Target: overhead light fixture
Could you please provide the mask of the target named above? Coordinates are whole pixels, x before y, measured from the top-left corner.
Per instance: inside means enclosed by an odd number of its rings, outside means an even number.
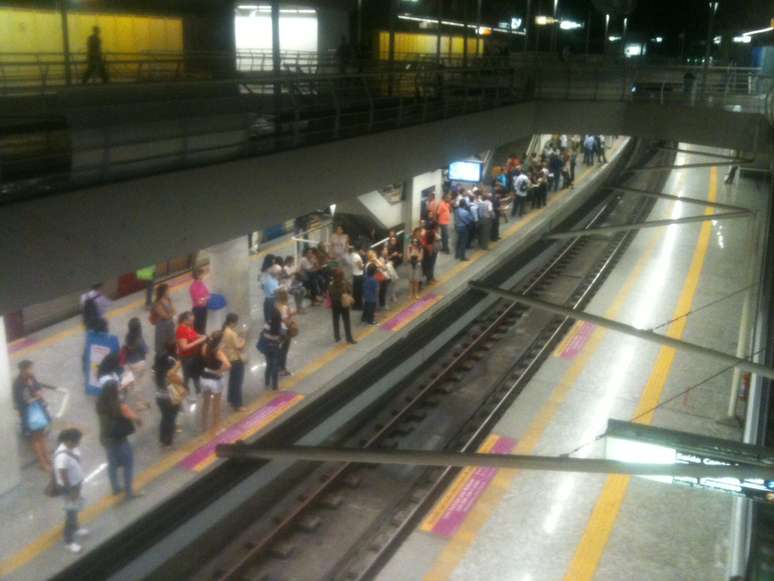
[[[755,30],[748,32],[742,33],[742,36],[751,36],[757,34],[765,33],[774,30],[774,27],[770,27],[772,26],[766,28]]]
[[[663,42],[663,37],[659,36],[653,38],[651,38],[651,41],[655,43],[659,44]]]
[[[537,15],[535,18],[535,24],[539,26],[543,26],[556,23],[557,21],[556,19],[550,16],[542,15]]]
[[[518,17],[512,17],[510,26],[512,30],[516,30],[520,28],[522,24],[522,18]]]
[[[747,44],[751,43],[752,39],[750,36],[742,35],[741,36],[737,36],[733,37],[733,42],[736,43]]]
[[[722,40],[722,37],[720,36],[715,36],[713,39],[713,43],[716,45],[720,45]]]
[[[562,20],[559,25],[562,30],[572,30],[577,29],[582,27],[581,23],[569,20]]]
[[[615,35],[610,35],[607,39],[611,42],[616,42],[622,39],[620,38],[622,37]]]

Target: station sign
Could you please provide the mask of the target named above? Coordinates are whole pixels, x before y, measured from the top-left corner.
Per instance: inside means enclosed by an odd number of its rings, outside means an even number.
[[[605,454],[607,459],[635,463],[672,464],[701,464],[707,466],[727,466],[764,467],[770,470],[774,462],[774,449],[744,444],[736,442],[609,419]],[[731,477],[703,477],[641,476],[649,479],[669,484],[681,485],[727,493],[748,498],[757,502],[774,504],[774,481],[755,478],[742,479]]]

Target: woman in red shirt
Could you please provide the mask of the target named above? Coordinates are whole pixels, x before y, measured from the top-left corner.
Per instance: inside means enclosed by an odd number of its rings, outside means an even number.
[[[195,331],[192,326],[194,319],[193,315],[189,310],[181,314],[178,319],[178,326],[176,332],[176,340],[178,352],[182,368],[185,387],[188,389],[189,380],[192,379],[197,393],[200,393],[199,368],[200,345],[207,339],[206,335],[201,335]]]

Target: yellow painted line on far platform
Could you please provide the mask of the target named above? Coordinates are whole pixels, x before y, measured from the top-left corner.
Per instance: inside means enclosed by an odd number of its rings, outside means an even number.
[[[613,530],[625,497],[631,477],[616,475],[609,476],[598,499],[577,549],[565,575],[565,581],[586,581],[592,579],[598,567],[610,536]],[[676,353],[675,349],[661,346],[652,372],[642,394],[634,415],[643,416],[635,421],[639,423],[648,424],[652,421],[654,414],[653,408],[659,403],[675,359]],[[706,220],[702,225],[689,270],[676,306],[673,317],[681,317],[690,311],[696,293],[708,250],[712,232],[712,223]],[[683,317],[670,324],[666,335],[678,339],[682,337],[687,323],[687,318]],[[717,167],[711,167],[708,200],[714,203],[717,199]],[[705,215],[714,213],[714,208],[706,208]]]

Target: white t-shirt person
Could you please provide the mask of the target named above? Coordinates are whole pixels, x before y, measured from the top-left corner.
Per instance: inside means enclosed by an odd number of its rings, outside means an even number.
[[[520,173],[514,180],[514,190],[516,195],[522,197],[527,197],[528,193],[529,183],[529,177],[524,173]]]
[[[62,470],[66,471],[69,486],[72,487],[79,485],[83,480],[83,474],[80,460],[81,456],[80,450],[78,447],[70,449],[62,442],[56,450],[54,456],[54,466],[56,482],[60,486],[65,486],[61,473]]]

